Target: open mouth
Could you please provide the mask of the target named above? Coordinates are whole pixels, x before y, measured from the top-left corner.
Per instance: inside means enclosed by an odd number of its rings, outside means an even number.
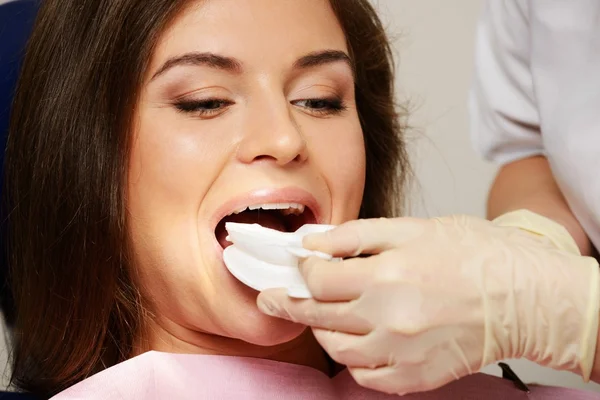
[[[295,203],[273,203],[271,204],[258,204],[249,206],[232,212],[219,221],[215,230],[215,234],[216,238],[223,249],[227,248],[231,243],[226,240],[227,234],[225,227],[225,223],[229,222],[242,223],[255,223],[267,228],[269,228],[283,232],[294,232],[303,225],[316,223],[315,213],[306,205]]]

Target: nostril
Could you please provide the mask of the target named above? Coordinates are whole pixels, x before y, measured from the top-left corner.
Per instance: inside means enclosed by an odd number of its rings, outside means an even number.
[[[272,156],[266,155],[258,155],[260,156],[256,156],[253,161],[276,161],[276,158]]]
[[[295,163],[302,162],[307,158],[302,154],[296,154],[294,158],[288,157],[288,158],[269,156],[271,155],[261,155],[254,157],[253,162],[262,161],[269,161],[274,162],[281,165],[285,165],[291,163]]]

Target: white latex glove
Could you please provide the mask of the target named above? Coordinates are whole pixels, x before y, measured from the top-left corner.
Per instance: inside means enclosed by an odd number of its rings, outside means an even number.
[[[259,308],[267,314],[311,326],[318,341],[334,360],[347,366],[358,384],[378,391],[401,394],[431,390],[479,370],[490,363],[509,358],[527,358],[544,366],[579,373],[588,381],[594,359],[600,304],[600,276],[598,264],[594,259],[580,256],[572,239],[563,227],[547,219],[527,211],[518,211],[492,222],[472,217],[452,217],[426,220],[405,218],[351,221],[325,234],[312,235],[304,239],[305,247],[346,258],[366,254],[374,254],[366,258],[350,258],[336,264],[314,258],[306,259],[301,268],[309,289],[315,299],[301,300],[289,298],[284,290],[271,290],[261,293],[258,299]]]

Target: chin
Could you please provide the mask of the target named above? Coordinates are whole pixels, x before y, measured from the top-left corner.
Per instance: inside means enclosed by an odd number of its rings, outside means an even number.
[[[240,311],[232,315],[235,319],[231,321],[230,330],[234,334],[235,338],[254,345],[269,347],[283,344],[292,341],[302,335],[308,327],[283,319],[268,316],[261,312],[256,305],[257,292],[245,287],[244,291],[250,291],[253,293],[244,293],[245,301],[237,306]]]

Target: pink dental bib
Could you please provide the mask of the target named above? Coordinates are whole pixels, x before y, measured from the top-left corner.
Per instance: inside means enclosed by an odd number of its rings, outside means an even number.
[[[470,400],[587,400],[600,399],[600,395],[576,390],[532,385],[528,394],[517,389],[511,381],[483,374],[475,374],[428,393],[413,394],[402,397],[384,394],[365,389],[356,384],[348,372],[344,371],[332,378],[312,368],[266,360],[238,357],[174,354],[154,352],[149,352],[102,371],[59,394],[52,399],[61,400],[85,399],[90,400],[126,400],[141,399],[146,400],[165,399],[190,400],[194,399],[277,400],[313,399],[326,400],[383,400],[391,399],[424,400],[449,400],[453,399]]]

